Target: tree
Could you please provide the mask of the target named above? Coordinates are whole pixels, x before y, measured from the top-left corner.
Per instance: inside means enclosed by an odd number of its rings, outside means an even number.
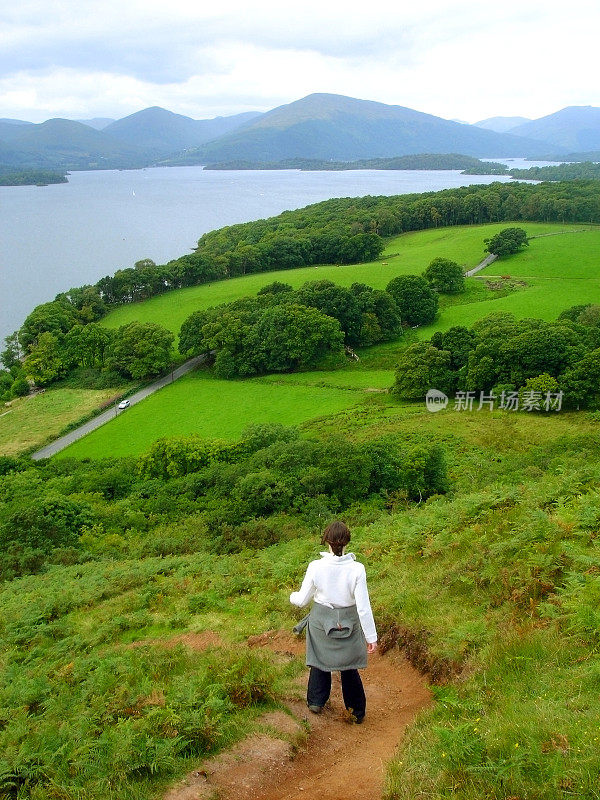
[[[295,294],[294,299],[299,304],[312,307],[337,320],[345,336],[345,341],[348,345],[353,346],[360,344],[360,333],[362,321],[361,308],[355,296],[350,289],[339,286],[328,280],[319,280],[305,283]]]
[[[262,287],[257,293],[258,296],[269,294],[273,294],[288,293],[293,291],[293,287],[290,285],[279,281],[275,281]]]
[[[465,280],[462,268],[455,262],[445,258],[438,257],[432,260],[423,275],[429,285],[433,290],[441,293],[456,294],[464,291],[465,287]]]
[[[66,301],[54,301],[39,305],[28,315],[19,332],[19,340],[23,348],[27,351],[32,349],[37,342],[40,335],[46,332],[51,333],[57,337],[62,337],[78,322],[76,310]]]
[[[558,379],[560,387],[564,392],[566,405],[575,408],[581,408],[600,409],[600,347],[585,355],[582,359],[564,372]]]
[[[20,364],[23,354],[21,345],[19,339],[19,332],[17,331],[5,338],[6,349],[0,354],[0,360],[6,369],[8,370]]]
[[[439,350],[427,342],[418,342],[401,351],[396,371],[393,393],[404,399],[423,399],[429,389],[435,389],[447,393],[454,388],[456,378],[451,368],[451,354],[447,351]]]
[[[39,335],[36,346],[25,359],[23,366],[24,371],[38,386],[44,386],[64,376],[67,372],[67,366],[57,338],[51,332],[44,332]]]
[[[527,236],[526,231],[521,228],[513,227],[504,229],[494,236],[484,240],[486,246],[484,251],[497,255],[499,258],[519,252],[523,247],[528,246],[529,242]]]
[[[136,379],[144,379],[157,376],[166,371],[172,363],[171,353],[174,336],[170,331],[155,323],[148,323],[132,322],[119,328],[115,333],[109,349],[107,361],[111,368],[126,376]]]
[[[103,366],[105,361],[105,355],[113,336],[113,331],[94,323],[90,323],[86,325],[76,325],[65,335],[64,347],[70,361],[80,366],[88,367]]]
[[[343,343],[343,334],[337,320],[322,313],[315,308],[311,308],[297,304],[288,304],[266,309],[257,325],[257,336],[262,357],[261,361],[264,371],[271,372],[289,371],[300,367],[312,365],[329,353],[342,351]]]
[[[438,296],[430,287],[423,276],[411,275],[401,275],[391,280],[385,289],[394,299],[399,310],[402,321],[406,324],[413,326],[426,325],[435,319],[438,307]]]

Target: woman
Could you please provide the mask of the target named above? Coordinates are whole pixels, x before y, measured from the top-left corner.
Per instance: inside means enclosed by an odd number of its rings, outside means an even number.
[[[306,606],[314,597],[314,603],[306,621],[306,663],[310,670],[307,693],[307,706],[312,713],[320,713],[331,694],[331,671],[340,671],[344,704],[356,723],[362,723],[365,715],[366,701],[363,685],[358,670],[367,667],[367,653],[374,653],[377,647],[377,635],[370,604],[364,566],[355,560],[354,554],[343,552],[350,539],[350,531],[342,521],[334,521],[324,530],[321,543],[328,545],[328,552],[321,552],[321,559],[309,563],[300,591],[290,594],[290,602],[299,607]],[[302,630],[302,624],[294,630]]]

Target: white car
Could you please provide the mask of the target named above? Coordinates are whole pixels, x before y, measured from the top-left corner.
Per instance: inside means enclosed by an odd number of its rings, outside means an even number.
[[[118,404],[118,409],[121,410],[128,408],[130,405],[130,400],[126,399],[122,401]]]

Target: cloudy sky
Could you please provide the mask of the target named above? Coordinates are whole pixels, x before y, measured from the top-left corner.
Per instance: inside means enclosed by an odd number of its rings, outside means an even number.
[[[477,0],[380,0],[376,3],[351,0],[307,0],[291,3],[284,0],[213,0],[68,0],[22,0],[0,8],[0,116],[40,122],[50,117],[88,118],[97,116],[118,118],[155,104],[198,119],[250,110],[265,110],[315,92],[329,92],[405,106],[437,115],[472,122],[495,115],[539,117],[569,105],[600,105],[598,74],[598,32],[600,28],[600,2],[592,0],[502,0],[497,5]]]

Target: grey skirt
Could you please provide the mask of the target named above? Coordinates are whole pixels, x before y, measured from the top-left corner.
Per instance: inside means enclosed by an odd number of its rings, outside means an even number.
[[[367,667],[367,656],[366,641],[361,626],[356,606],[333,609],[315,602],[308,616],[306,631],[306,664],[328,672],[340,670],[362,669]]]

